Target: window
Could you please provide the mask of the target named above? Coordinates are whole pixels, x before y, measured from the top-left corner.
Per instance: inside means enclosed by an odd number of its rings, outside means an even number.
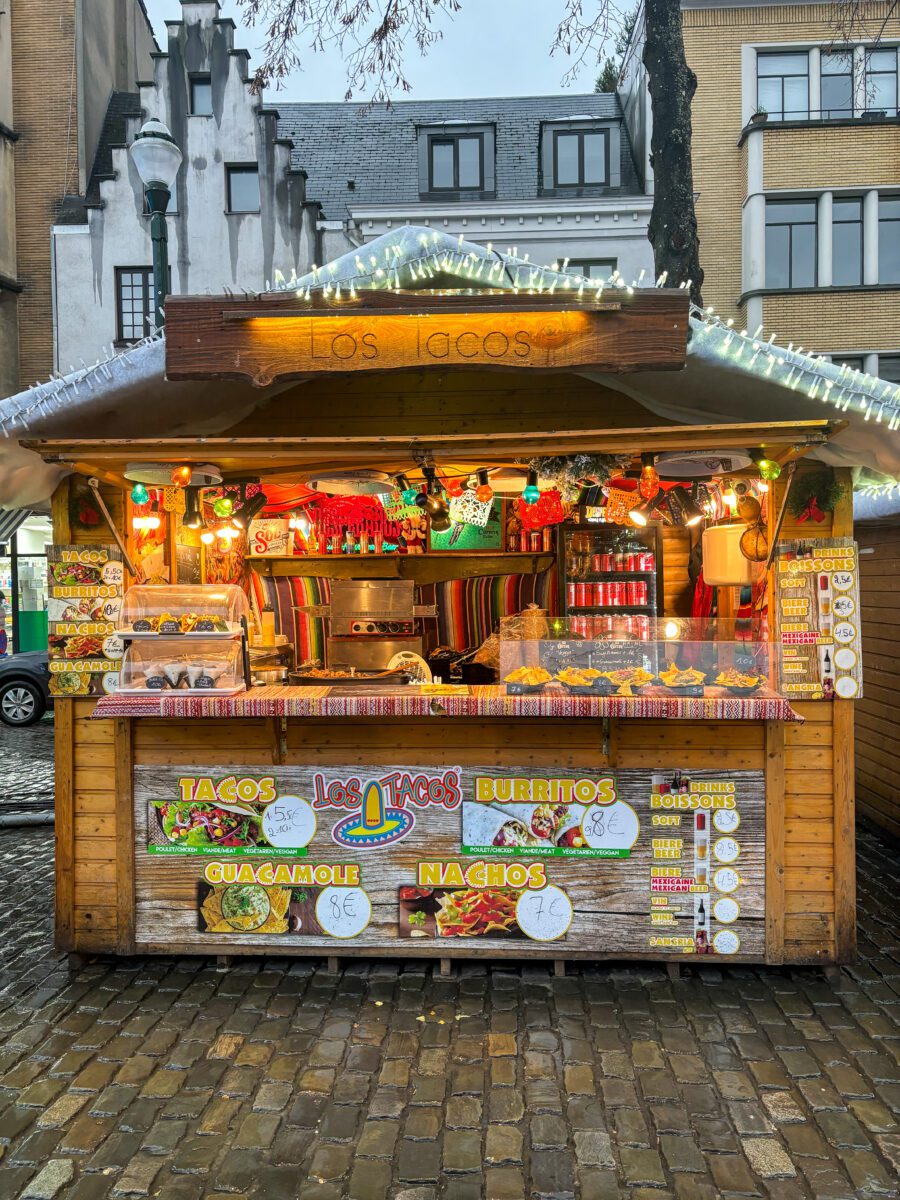
[[[608,139],[606,131],[570,131],[556,130],[553,134],[553,178],[555,187],[573,187],[605,184],[608,180]]]
[[[198,75],[190,77],[190,111],[192,116],[207,116],[212,115],[212,95],[211,80],[209,75]]]
[[[830,52],[823,50],[821,56],[821,117],[828,118],[853,117],[854,113],[853,92],[853,51],[838,51]]]
[[[117,341],[127,343],[138,341],[149,334],[152,327],[155,298],[152,267],[122,267],[116,269],[117,313]]]
[[[227,211],[232,213],[249,212],[258,212],[260,208],[260,199],[258,169],[257,165],[226,166],[227,182]]]
[[[817,281],[817,205],[815,201],[786,200],[766,202],[766,286],[770,288],[793,288],[815,286]]]
[[[900,356],[879,356],[878,363],[878,376],[882,379],[896,384],[900,384]]]
[[[566,273],[580,276],[600,282],[607,280],[617,268],[617,259],[599,259],[597,260],[587,260],[569,261],[565,269]]]
[[[879,200],[878,217],[879,230],[878,241],[879,258],[878,279],[879,283],[900,283],[900,196],[880,196]]]
[[[809,115],[809,56],[807,51],[758,53],[757,58],[758,91],[757,100],[759,107],[766,110],[770,117],[777,120],[807,119]]]
[[[483,154],[483,134],[466,134],[447,136],[430,136],[429,141],[429,191],[482,190],[484,185]]]
[[[844,366],[851,370],[857,370],[861,372],[865,371],[865,360],[864,356],[858,355],[844,356],[835,354],[832,358],[833,365]]]
[[[897,71],[898,61],[896,48],[867,50],[865,54],[865,111],[885,112],[888,116],[896,116],[898,111],[898,82]]]
[[[835,198],[833,202],[832,221],[832,283],[837,286],[857,285],[863,283],[863,203],[861,198]]]

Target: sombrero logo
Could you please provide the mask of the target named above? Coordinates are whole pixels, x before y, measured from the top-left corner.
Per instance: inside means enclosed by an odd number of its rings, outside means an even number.
[[[351,848],[373,848],[391,844],[405,838],[415,826],[415,810],[434,805],[451,810],[461,803],[460,768],[446,768],[439,772],[420,772],[413,770],[397,770],[376,776],[356,775],[338,778],[316,774],[314,808],[343,808],[352,810],[350,814],[337,822],[332,831],[333,840],[339,845]]]

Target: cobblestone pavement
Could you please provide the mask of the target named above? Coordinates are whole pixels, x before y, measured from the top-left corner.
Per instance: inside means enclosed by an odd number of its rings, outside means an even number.
[[[0,817],[22,812],[53,812],[53,716],[49,714],[33,725],[22,728],[13,728],[0,722]]]
[[[70,979],[63,962],[49,951],[52,833],[35,829],[0,832],[5,955],[0,1022],[0,1195],[38,1200],[157,1196],[169,1200],[513,1200],[525,1197],[642,1200],[772,1197],[781,1200],[894,1196],[900,1163],[900,946],[896,929],[898,849],[861,830],[860,963],[828,977],[816,970],[690,968],[678,982],[653,967],[590,967],[560,979],[541,966],[469,966],[447,980],[422,967],[351,960],[341,977],[330,977],[319,961],[246,960],[221,971],[211,961],[162,959],[93,963]]]

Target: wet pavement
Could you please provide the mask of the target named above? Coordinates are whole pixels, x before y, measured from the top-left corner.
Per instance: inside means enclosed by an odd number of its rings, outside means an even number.
[[[658,967],[586,967],[560,979],[543,966],[471,965],[444,979],[428,965],[349,960],[341,976],[329,976],[321,960],[242,960],[223,970],[207,959],[99,961],[72,975],[51,946],[52,829],[0,829],[0,901],[4,915],[4,955],[0,976],[0,1196],[37,1200],[146,1196],[177,1200],[522,1200],[527,1197],[640,1200],[758,1197],[843,1200],[897,1195],[900,1164],[900,940],[896,927],[896,898],[900,892],[898,847],[860,829],[860,959],[842,971],[696,967],[674,982]]]
[[[53,715],[48,713],[34,725],[21,728],[12,728],[0,722],[0,818],[22,813],[50,813],[53,807]]]

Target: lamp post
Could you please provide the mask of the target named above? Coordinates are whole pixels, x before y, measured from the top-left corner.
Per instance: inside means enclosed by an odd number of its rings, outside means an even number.
[[[154,321],[157,328],[162,327],[164,320],[164,305],[168,290],[169,279],[166,214],[173,184],[182,161],[182,153],[165,124],[154,118],[144,124],[130,147],[130,154],[144,187],[150,219],[154,289]]]

